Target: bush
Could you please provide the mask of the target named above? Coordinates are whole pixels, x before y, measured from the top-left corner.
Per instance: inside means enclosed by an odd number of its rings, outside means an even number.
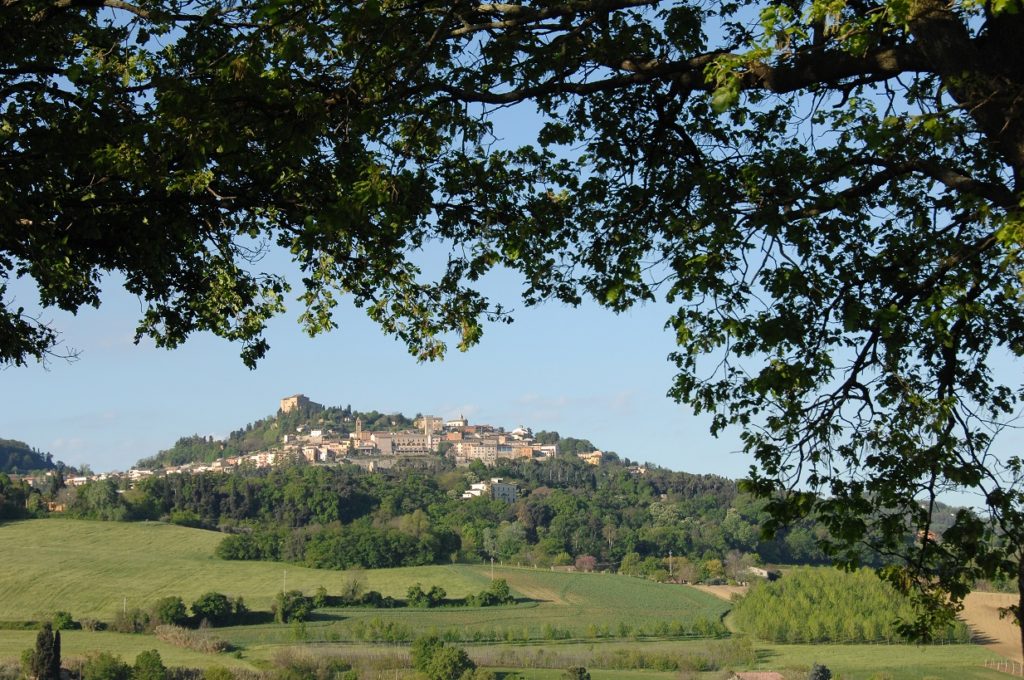
[[[230,649],[230,644],[226,641],[215,637],[206,632],[193,630],[177,626],[167,625],[156,626],[154,632],[157,638],[172,645],[206,653],[219,653]]]
[[[417,638],[413,643],[411,649],[411,658],[414,668],[420,671],[425,672],[430,661],[435,653],[444,646],[444,642],[436,635],[430,635]]]
[[[92,632],[101,631],[107,628],[105,623],[97,619],[91,618],[84,618],[79,621],[82,629]]]
[[[826,666],[815,663],[812,667],[807,680],[831,680],[832,674],[830,670]]]
[[[213,666],[206,669],[203,674],[203,680],[234,680],[234,676],[229,669],[221,666]]]
[[[399,606],[399,602],[390,596],[383,596],[380,592],[371,590],[362,595],[363,596],[356,601],[351,602],[351,604],[357,604],[360,606],[378,608],[394,608]]]
[[[322,586],[319,586],[316,591],[314,596],[312,599],[312,603],[315,608],[319,609],[327,606],[329,598],[326,588]]]
[[[563,680],[591,680],[591,676],[585,667],[579,666],[573,666],[565,670],[562,675]]]
[[[58,611],[53,614],[52,620],[53,628],[56,630],[71,630],[79,627],[74,621],[71,614],[65,611]]]
[[[444,601],[447,594],[445,590],[439,586],[432,586],[428,592],[424,592],[419,583],[408,588],[407,593],[407,603],[409,607],[424,608],[432,608],[440,606]]]
[[[341,658],[317,653],[292,652],[275,654],[274,663],[277,668],[273,675],[274,680],[357,680],[357,675],[350,664]]]
[[[475,595],[471,595],[466,598],[465,602],[467,606],[483,607],[500,605],[515,604],[515,599],[511,594],[507,581],[503,579],[494,579],[489,588]]]
[[[173,596],[158,599],[151,607],[151,619],[155,625],[169,625],[184,626],[188,619],[186,606],[181,597]]]
[[[86,680],[131,680],[131,668],[120,657],[107,652],[100,652],[89,655],[82,668],[82,677]]]
[[[471,673],[464,673],[461,680],[497,680],[496,674],[491,670],[477,667],[476,670]],[[507,675],[503,677],[511,679],[519,676],[511,675]]]
[[[166,680],[166,670],[161,657],[157,650],[147,650],[139,653],[136,657],[132,673],[132,680]]]
[[[314,607],[312,600],[304,596],[300,590],[292,590],[287,592],[277,594],[273,607],[275,621],[279,623],[301,622],[307,619]]]
[[[216,592],[207,592],[191,605],[193,615],[198,619],[206,619],[212,625],[224,625],[230,621],[232,613],[231,604],[227,596]]]
[[[465,651],[460,648],[443,646],[435,651],[425,669],[426,675],[432,680],[452,680],[464,677],[467,672],[475,671],[476,666]]]
[[[127,609],[116,612],[110,628],[116,632],[134,634],[144,633],[150,626],[150,617],[148,613],[138,608]]]

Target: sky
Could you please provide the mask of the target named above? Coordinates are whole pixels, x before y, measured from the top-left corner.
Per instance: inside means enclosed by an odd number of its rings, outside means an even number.
[[[46,366],[11,367],[2,372],[6,404],[0,422],[0,438],[19,439],[73,466],[87,463],[96,471],[121,470],[172,445],[180,437],[198,433],[220,438],[252,421],[275,413],[280,399],[299,392],[327,406],[452,417],[463,415],[470,421],[513,429],[521,425],[591,440],[598,448],[675,470],[741,477],[749,465],[734,433],[715,439],[708,432],[709,421],[666,397],[675,369],[666,357],[674,348],[674,334],[663,329],[672,308],[653,304],[618,315],[593,305],[574,308],[554,303],[528,309],[516,301],[515,283],[509,278],[494,289],[515,308],[515,324],[487,324],[481,344],[462,354],[452,346],[443,362],[420,363],[358,310],[340,308],[339,330],[312,339],[304,334],[296,321],[301,310],[297,302],[267,329],[271,349],[255,370],[246,369],[239,357],[240,347],[210,335],[197,335],[175,350],[156,349],[151,342],[132,343],[141,304],[111,280],[106,283],[100,309],[84,308],[75,316],[50,310],[43,313],[62,333],[65,344],[81,353],[76,361],[51,360]],[[8,292],[27,308],[35,298],[31,281],[19,281]]]
[[[714,439],[709,433],[710,417],[698,417],[666,396],[676,369],[666,358],[675,348],[674,334],[663,327],[674,309],[666,305],[649,305],[618,315],[593,305],[573,308],[555,303],[524,309],[515,278],[498,273],[483,283],[499,302],[514,309],[515,324],[487,324],[481,344],[462,354],[452,344],[444,361],[418,363],[399,342],[386,335],[358,309],[338,307],[339,330],[310,339],[296,322],[302,308],[297,302],[268,328],[269,353],[252,372],[239,360],[240,347],[210,335],[197,335],[175,350],[156,349],[147,339],[136,345],[132,341],[142,305],[112,278],[106,282],[100,309],[84,308],[75,316],[51,309],[41,314],[62,332],[65,344],[81,353],[76,361],[7,368],[2,376],[6,402],[0,416],[0,438],[18,439],[71,465],[89,464],[94,471],[124,470],[193,433],[221,438],[248,423],[275,413],[281,398],[299,393],[327,406],[452,417],[512,429],[523,426],[585,439],[624,458],[677,470],[740,478],[749,467],[735,432]],[[496,125],[495,145],[512,147],[534,140],[542,122],[535,112],[517,106],[487,112]],[[33,282],[24,280],[11,283],[7,297],[31,310],[38,304]],[[425,254],[427,266],[432,257],[443,263],[446,252]]]

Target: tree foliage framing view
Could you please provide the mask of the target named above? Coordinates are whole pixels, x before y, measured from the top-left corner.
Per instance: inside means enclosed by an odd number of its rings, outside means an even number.
[[[740,425],[745,448],[757,460],[749,485],[768,498],[780,523],[815,512],[831,529],[829,548],[837,560],[856,559],[852,546],[872,536],[877,550],[907,558],[889,580],[922,598],[921,629],[951,612],[978,576],[1012,571],[1024,592],[1021,459],[992,453],[994,437],[1013,422],[1021,394],[1020,379],[993,369],[993,359],[1024,354],[1021,269],[1024,144],[1024,14],[1019,0],[815,0],[811,2],[576,0],[499,3],[380,0],[346,3],[269,0],[2,0],[0,12],[0,277],[34,279],[44,306],[73,311],[100,302],[100,277],[116,271],[145,305],[136,334],[172,348],[199,330],[241,342],[243,361],[252,366],[266,351],[265,322],[282,311],[289,284],[259,265],[265,248],[283,247],[301,269],[302,325],[312,334],[334,328],[333,307],[347,297],[421,359],[439,358],[454,335],[461,350],[479,341],[485,321],[509,320],[508,309],[475,289],[481,276],[499,266],[520,274],[525,304],[592,299],[616,312],[656,298],[677,306],[668,323],[679,339],[672,397],[714,417],[713,431]],[[17,365],[60,352],[58,332],[9,302],[0,311],[0,362]],[[974,492],[983,512],[963,513],[939,541],[929,532],[931,506],[940,493]],[[543,122],[535,141],[509,149],[493,114],[516,105]],[[427,278],[417,264],[425,246],[451,248],[441,275]]]

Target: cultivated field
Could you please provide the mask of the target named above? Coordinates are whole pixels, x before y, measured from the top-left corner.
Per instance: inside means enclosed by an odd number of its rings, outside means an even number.
[[[391,630],[412,637],[430,631],[482,641],[462,643],[473,658],[492,669],[513,669],[522,680],[554,680],[573,663],[588,665],[595,680],[622,678],[722,678],[726,669],[783,670],[791,678],[804,678],[812,662],[822,662],[848,679],[867,679],[878,671],[895,680],[928,676],[941,680],[965,680],[1003,677],[980,666],[992,653],[977,645],[935,647],[851,645],[847,646],[767,645],[736,636],[722,640],[659,639],[654,633],[703,619],[718,620],[730,606],[726,601],[685,586],[663,585],[635,578],[603,574],[576,574],[495,566],[494,577],[505,578],[522,603],[509,607],[420,610],[321,609],[303,626],[266,624],[214,630],[237,647],[234,654],[206,655],[169,646],[150,635],[124,635],[108,632],[65,631],[63,648],[66,658],[101,649],[118,653],[131,662],[140,651],[157,648],[169,665],[267,667],[292,654],[339,655],[373,671],[359,677],[400,677],[409,655],[407,645],[357,642],[367,629]],[[0,621],[46,620],[55,610],[69,610],[76,619],[91,617],[109,621],[121,607],[144,607],[163,595],[179,595],[189,602],[210,589],[245,598],[251,608],[265,610],[283,586],[311,593],[320,585],[337,594],[353,574],[262,562],[225,562],[212,555],[222,534],[156,523],[130,524],[47,519],[0,525]],[[365,587],[399,598],[414,583],[443,586],[451,598],[481,591],[491,580],[490,566],[449,565],[359,572]],[[35,631],[0,630],[0,659],[14,659],[34,642]]]
[[[1019,597],[1015,594],[983,592],[973,592],[966,598],[961,616],[971,627],[979,637],[979,641],[986,647],[996,653],[1009,659],[1021,661],[1021,629],[1014,625],[1010,618],[999,619],[999,609],[1016,603]]]
[[[219,559],[212,553],[224,534],[159,523],[127,523],[50,519],[0,524],[0,620],[42,619],[57,610],[68,610],[76,617],[108,618],[127,601],[127,607],[143,607],[161,596],[178,595],[188,602],[211,590],[242,597],[252,609],[267,609],[282,586],[311,593],[320,585],[336,593],[349,578],[346,573],[265,562],[227,562]],[[425,584],[443,582],[452,598],[481,590],[490,581],[481,571],[439,566],[365,572],[366,587],[394,596],[403,596],[407,587],[418,581]]]

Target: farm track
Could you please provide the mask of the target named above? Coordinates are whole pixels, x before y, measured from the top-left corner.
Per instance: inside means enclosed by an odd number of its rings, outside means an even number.
[[[710,585],[692,585],[693,588],[714,596],[727,602],[731,602],[733,595],[745,595],[748,589],[748,586],[734,586],[724,585],[720,586]]]
[[[1016,602],[1018,596],[1010,593],[972,592],[966,598],[961,616],[978,636],[978,642],[991,651],[1009,659],[1021,661],[1021,644],[1020,629],[1012,624],[1010,619],[1000,619],[998,610]]]

